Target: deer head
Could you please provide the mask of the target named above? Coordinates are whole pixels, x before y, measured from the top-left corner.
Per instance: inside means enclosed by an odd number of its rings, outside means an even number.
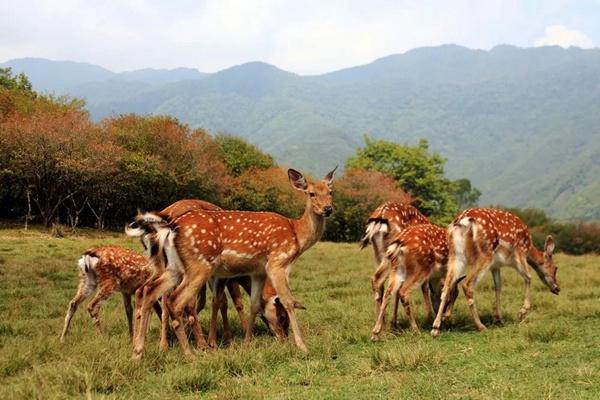
[[[555,247],[555,243],[551,235],[546,237],[543,254],[543,260],[536,260],[530,263],[542,281],[550,290],[554,294],[559,294],[560,290],[559,284],[556,278],[556,274],[558,268],[554,262],[552,257]]]
[[[288,169],[288,175],[290,182],[294,188],[306,194],[313,212],[318,215],[326,217],[330,215],[333,211],[332,202],[332,183],[337,166],[325,176],[323,180],[312,183],[308,183],[307,181],[301,173],[293,169]]]

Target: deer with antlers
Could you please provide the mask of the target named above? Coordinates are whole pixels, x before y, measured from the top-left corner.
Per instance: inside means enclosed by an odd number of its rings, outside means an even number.
[[[500,266],[507,265],[514,267],[524,280],[525,287],[523,304],[517,317],[522,318],[530,311],[530,290],[531,278],[529,266],[533,268],[541,280],[553,294],[559,294],[560,288],[556,276],[557,269],[552,257],[555,245],[551,235],[546,238],[544,251],[540,251],[533,245],[528,228],[517,216],[504,210],[489,208],[472,208],[464,211],[458,215],[448,229],[449,255],[448,269],[441,297],[441,304],[434,322],[431,333],[434,337],[438,335],[442,321],[442,311],[448,300],[448,290],[455,285],[459,278],[464,275],[466,266],[470,265],[471,269],[462,283],[463,291],[465,295],[475,324],[478,330],[485,330],[486,326],[481,323],[474,298],[475,287],[486,272],[491,269],[493,276],[496,295],[495,319],[501,320],[500,297],[501,287]]]
[[[291,265],[299,256],[321,238],[325,227],[325,218],[332,213],[332,184],[335,168],[321,181],[309,183],[300,172],[290,169],[288,175],[292,186],[306,194],[307,198],[304,214],[298,219],[290,219],[275,213],[238,211],[190,211],[171,221],[165,229],[162,241],[168,261],[166,271],[157,279],[145,286],[142,301],[140,327],[134,340],[134,358],[142,358],[150,308],[163,294],[174,288],[167,303],[173,321],[172,325],[184,353],[188,357],[193,355],[184,328],[184,308],[211,276],[222,277],[231,277],[247,275],[251,276],[251,311],[245,340],[250,340],[255,317],[260,310],[260,299],[266,277],[270,279],[280,301],[288,315],[296,346],[306,353],[307,349],[301,335],[294,309],[301,307],[290,292],[288,278]],[[158,221],[163,221],[163,217],[152,212],[137,216],[133,224],[141,229]],[[191,322],[201,330],[197,320]]]
[[[152,275],[152,266],[145,257],[129,249],[115,246],[105,246],[89,249],[84,252],[78,262],[79,270],[79,286],[76,294],[70,302],[65,319],[60,341],[64,342],[72,318],[81,303],[90,296],[99,287],[97,294],[89,304],[87,308],[98,333],[102,333],[99,316],[100,309],[103,303],[111,296],[114,291],[121,291],[128,323],[130,337],[133,336],[132,316],[133,312],[131,297],[136,291]],[[161,316],[161,306],[155,302],[154,308],[160,319]]]
[[[384,321],[385,310],[393,293],[400,298],[412,330],[419,331],[410,306],[409,295],[416,286],[427,287],[430,280],[440,281],[444,279],[446,272],[448,253],[446,230],[433,224],[422,224],[410,226],[393,235],[388,244],[385,257],[389,259],[390,267],[388,285],[383,297],[377,320],[372,332],[372,340],[378,340]],[[428,290],[423,290],[425,306],[427,310],[432,310],[430,295]]]
[[[248,323],[245,317],[240,285],[250,294],[250,281],[248,277],[240,277],[221,280],[218,284],[215,279],[210,282],[213,289],[211,328],[207,344],[201,336],[196,338],[198,346],[202,347],[207,346],[216,347],[216,324],[217,314],[220,309],[223,323],[223,337],[226,342],[231,339],[231,331],[229,325],[227,312],[228,308],[226,298],[223,294],[226,286],[237,312],[244,332],[248,329]],[[265,284],[261,300],[261,318],[278,339],[286,336],[289,322],[283,306],[279,302],[275,292],[269,280]],[[153,275],[145,282],[148,283],[160,276],[166,269],[166,257],[160,249],[157,224],[153,224],[146,230],[134,229],[126,226],[126,233],[130,236],[139,237],[144,247],[148,252],[154,268]],[[172,220],[192,210],[221,211],[221,208],[209,202],[195,199],[184,199],[176,202],[159,212],[166,220]],[[195,318],[195,314],[204,309],[206,302],[206,285],[201,288],[197,304],[195,298],[188,306],[186,312],[191,315],[187,319]],[[168,348],[167,336],[169,316],[164,306],[162,319],[160,347],[163,351]],[[136,291],[136,315],[140,315],[143,293],[143,286]]]
[[[388,258],[386,254],[387,239],[393,237],[408,226],[420,224],[429,224],[430,222],[427,217],[420,213],[418,209],[410,205],[396,202],[385,202],[378,207],[369,217],[365,230],[365,234],[361,240],[361,250],[370,243],[373,247],[376,264],[377,266],[371,280],[373,294],[375,301],[375,313],[378,317],[381,307],[384,289],[384,284],[389,275],[391,266]],[[395,328],[397,324],[397,312],[399,299],[397,295],[395,299],[393,315],[391,325]],[[425,283],[422,289],[425,297],[425,292],[429,293],[429,287]],[[433,310],[427,309],[427,312],[432,314]],[[431,303],[425,302],[426,307]]]

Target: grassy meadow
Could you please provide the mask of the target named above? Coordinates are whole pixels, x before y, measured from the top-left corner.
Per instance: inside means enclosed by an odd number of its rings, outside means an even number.
[[[235,310],[229,307],[235,338],[232,344],[213,352],[200,354],[195,361],[186,361],[176,344],[165,354],[158,351],[158,320],[153,316],[146,356],[142,362],[130,361],[131,351],[121,297],[117,292],[105,305],[100,313],[106,334],[97,336],[84,306],[79,309],[73,320],[70,334],[62,346],[58,341],[65,311],[78,283],[76,261],[81,251],[94,245],[117,244],[141,250],[139,243],[116,233],[100,233],[85,230],[64,238],[53,238],[43,231],[0,228],[0,399],[41,398],[197,398],[443,398],[498,399],[511,398],[552,399],[600,399],[600,256],[557,256],[562,294],[553,296],[534,275],[532,289],[533,308],[524,321],[516,321],[516,314],[521,304],[523,284],[515,271],[503,269],[505,326],[494,326],[482,333],[474,331],[464,297],[460,295],[450,329],[436,339],[429,337],[429,322],[424,319],[420,291],[412,295],[422,333],[390,332],[388,327],[381,342],[371,343],[370,333],[374,320],[369,278],[374,266],[371,249],[360,252],[356,244],[318,243],[295,264],[291,277],[292,292],[308,308],[297,313],[309,351],[307,356],[295,349],[292,342],[277,343],[257,319],[256,339],[249,346],[243,343]],[[477,299],[483,323],[491,324],[494,298],[490,273],[480,284]],[[201,314],[204,330],[208,328],[206,311]],[[400,322],[406,327],[401,309]]]

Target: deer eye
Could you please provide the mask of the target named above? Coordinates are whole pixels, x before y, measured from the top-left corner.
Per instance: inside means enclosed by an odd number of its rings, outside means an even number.
[[[310,197],[314,197],[317,195],[313,192],[311,192],[309,193]]]

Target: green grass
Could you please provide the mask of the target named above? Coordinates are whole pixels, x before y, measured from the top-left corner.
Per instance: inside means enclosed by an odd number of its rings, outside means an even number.
[[[186,361],[176,345],[164,354],[158,351],[158,323],[153,316],[146,357],[141,363],[130,361],[131,350],[120,296],[115,296],[103,307],[101,316],[106,332],[104,336],[96,335],[85,309],[80,309],[73,320],[72,329],[64,345],[58,344],[64,313],[77,285],[76,261],[81,251],[91,246],[112,243],[140,249],[139,243],[116,234],[82,231],[77,235],[58,239],[38,230],[1,229],[0,237],[0,399],[89,397],[96,398],[264,398],[468,398],[472,399],[539,398],[596,399],[600,396],[600,256],[573,257],[557,255],[562,293],[555,297],[535,278],[532,291],[533,309],[523,322],[516,321],[516,314],[520,306],[523,286],[517,274],[509,269],[503,269],[505,326],[493,326],[484,333],[475,333],[463,296],[459,298],[450,329],[436,339],[430,337],[418,294],[414,292],[413,301],[423,333],[391,332],[387,329],[380,342],[372,343],[369,335],[374,321],[369,279],[374,268],[370,249],[360,252],[355,244],[319,243],[297,262],[291,275],[292,292],[308,309],[299,313],[299,321],[310,352],[306,357],[290,343],[277,343],[257,320],[257,338],[249,345],[242,343],[240,326],[233,309],[230,314],[236,339],[230,346],[200,355],[192,362]],[[490,275],[480,283],[477,299],[483,322],[489,325],[492,320],[493,293]],[[203,328],[207,329],[207,312],[201,314]],[[399,317],[406,328],[403,313]]]

